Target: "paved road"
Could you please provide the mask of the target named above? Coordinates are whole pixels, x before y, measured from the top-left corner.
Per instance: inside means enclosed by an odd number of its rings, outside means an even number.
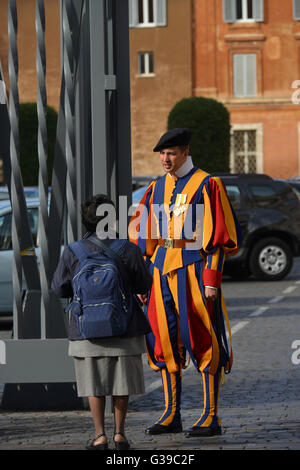
[[[162,395],[159,376],[145,365],[146,395],[131,399],[127,422],[127,434],[133,448],[154,451],[166,449],[171,450],[188,451],[230,449],[269,449],[273,450],[300,449],[300,353],[300,260],[297,260],[291,273],[285,280],[278,282],[258,282],[254,280],[235,282],[224,278],[223,289],[229,312],[233,336],[234,364],[231,374],[226,377],[226,382],[221,389],[219,412],[223,425],[223,435],[217,437],[202,439],[186,439],[183,434],[171,435],[157,437],[144,435],[143,429],[154,422],[160,415],[162,410]],[[0,410],[0,449],[81,449],[94,432],[89,410],[56,412],[13,412]],[[203,400],[201,378],[191,365],[183,372],[182,414],[184,428],[188,427],[195,422],[201,409]],[[108,408],[107,413],[107,434],[111,437],[113,429],[113,418]],[[9,331],[2,331],[2,337],[9,335]]]

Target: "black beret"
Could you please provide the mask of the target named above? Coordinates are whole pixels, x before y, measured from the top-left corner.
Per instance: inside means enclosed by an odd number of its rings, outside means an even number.
[[[154,148],[153,151],[155,152],[160,151],[165,148],[169,148],[177,146],[184,146],[189,144],[191,135],[190,130],[187,128],[175,128],[168,131],[164,134],[162,135],[157,144]]]

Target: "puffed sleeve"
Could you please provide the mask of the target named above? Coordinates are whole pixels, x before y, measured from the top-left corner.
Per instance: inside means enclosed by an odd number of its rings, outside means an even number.
[[[145,193],[129,223],[129,240],[139,246],[141,251],[144,256],[151,257],[153,254],[156,246],[158,242],[158,238],[156,234],[156,224],[153,215],[152,208],[153,192],[155,184],[154,180],[147,189]]]
[[[203,276],[203,282],[205,286],[220,287],[222,278],[223,267],[226,256],[229,256],[237,252],[241,241],[241,231],[235,214],[232,208],[224,185],[221,179],[217,177],[211,177],[207,186],[204,186],[203,192],[204,204],[204,221],[203,250],[207,256]]]

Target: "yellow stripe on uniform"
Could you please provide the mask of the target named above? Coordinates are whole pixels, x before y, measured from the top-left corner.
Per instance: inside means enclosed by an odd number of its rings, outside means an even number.
[[[190,287],[191,291],[191,295],[198,314],[204,326],[208,332],[211,336],[211,346],[202,357],[201,362],[199,368],[202,372],[210,364],[210,371],[213,375],[216,372],[219,364],[219,348],[217,339],[206,307],[203,301],[202,295],[200,290],[199,285],[195,272],[195,265],[187,265],[187,273]]]
[[[159,331],[159,335],[162,349],[166,366],[169,372],[174,372],[178,371],[179,367],[176,363],[174,358],[172,346],[170,340],[168,326],[164,304],[161,289],[160,277],[160,273],[158,269],[154,268],[153,274],[153,278],[155,293],[155,299],[157,316],[157,320]]]

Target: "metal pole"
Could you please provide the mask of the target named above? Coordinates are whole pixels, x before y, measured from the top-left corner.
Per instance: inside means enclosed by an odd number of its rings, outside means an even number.
[[[105,30],[106,4],[105,0],[90,0],[89,4],[90,22],[90,44],[91,66],[90,70],[91,90],[91,121],[92,143],[92,162],[93,193],[110,193],[109,186],[107,164],[107,154],[108,150],[107,141],[107,111],[105,85],[106,63],[106,35]]]

